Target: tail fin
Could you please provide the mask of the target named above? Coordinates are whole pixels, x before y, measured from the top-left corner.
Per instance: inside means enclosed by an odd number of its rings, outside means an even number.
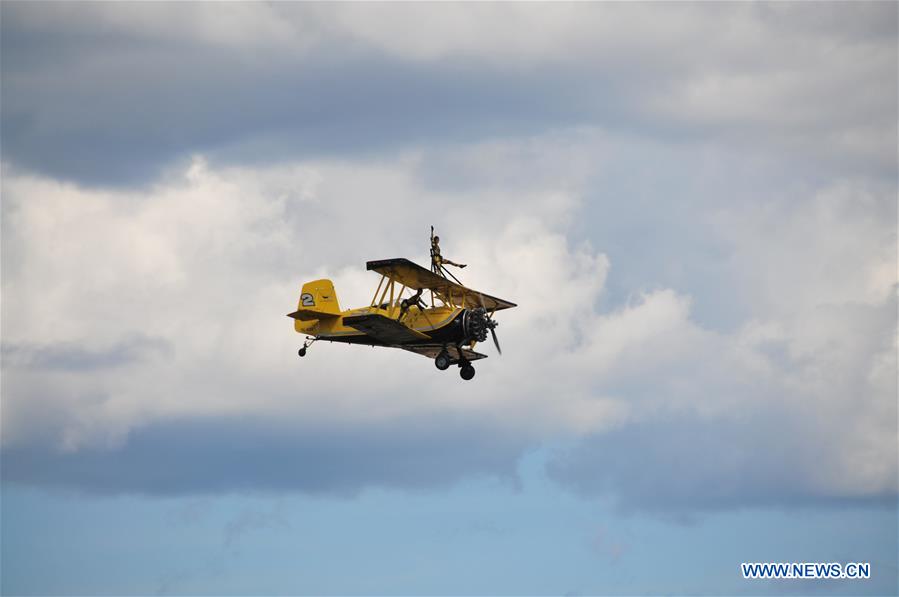
[[[309,282],[303,285],[297,311],[288,315],[296,320],[296,328],[307,327],[300,324],[307,321],[336,317],[341,313],[333,283],[329,280],[323,279]]]

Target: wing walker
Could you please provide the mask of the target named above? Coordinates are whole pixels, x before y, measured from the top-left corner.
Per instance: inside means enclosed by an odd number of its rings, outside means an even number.
[[[446,370],[452,365],[458,365],[462,379],[469,380],[476,374],[472,362],[488,356],[474,351],[475,344],[485,341],[489,332],[500,355],[501,351],[495,330],[499,323],[494,318],[495,312],[517,306],[516,304],[466,287],[445,266],[466,267],[441,256],[439,240],[431,226],[431,270],[404,258],[387,259],[367,262],[367,269],[380,274],[380,279],[369,306],[341,311],[332,281],[324,278],[303,284],[296,312],[287,315],[293,319],[296,332],[306,335],[306,340],[298,352],[300,357],[305,356],[310,345],[319,340],[403,349],[433,359],[438,370]]]

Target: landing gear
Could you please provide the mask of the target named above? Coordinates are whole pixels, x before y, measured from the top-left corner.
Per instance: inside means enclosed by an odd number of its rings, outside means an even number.
[[[475,371],[474,367],[470,364],[466,362],[465,364],[461,366],[460,375],[463,380],[471,380],[475,375]]]
[[[302,357],[306,356],[307,350],[310,345],[315,342],[317,338],[311,337],[307,337],[302,347],[298,351],[298,357]]]
[[[460,376],[465,380],[471,380],[475,374],[475,368],[462,356],[461,348],[457,346],[461,359],[455,362],[445,347],[438,354],[434,360],[435,365],[439,370],[443,371],[449,368],[454,362],[458,364],[460,368]]]
[[[463,357],[459,362],[460,371],[460,375],[462,379],[467,381],[472,379],[475,375],[475,370],[471,363]],[[461,348],[459,351],[461,358],[462,356]]]
[[[449,368],[452,363],[452,360],[449,354],[444,350],[439,353],[435,358],[435,365],[439,370],[443,371]]]

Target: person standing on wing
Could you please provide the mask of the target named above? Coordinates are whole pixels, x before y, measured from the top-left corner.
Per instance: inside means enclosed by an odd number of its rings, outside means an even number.
[[[439,246],[439,236],[433,235],[433,227],[432,227],[431,250],[430,249],[431,261],[431,268],[433,272],[438,274],[443,275],[441,269],[443,265],[450,265],[461,268],[465,268],[466,264],[459,264],[442,257]]]

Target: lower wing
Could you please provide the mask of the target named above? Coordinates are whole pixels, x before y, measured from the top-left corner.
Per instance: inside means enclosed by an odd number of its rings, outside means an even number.
[[[464,360],[471,361],[487,358],[487,355],[475,352],[469,349],[465,348],[458,349],[455,345],[447,345],[446,349],[455,364],[464,358]],[[420,345],[398,346],[398,348],[419,354],[428,358],[434,359],[445,347],[439,344],[418,344]]]

